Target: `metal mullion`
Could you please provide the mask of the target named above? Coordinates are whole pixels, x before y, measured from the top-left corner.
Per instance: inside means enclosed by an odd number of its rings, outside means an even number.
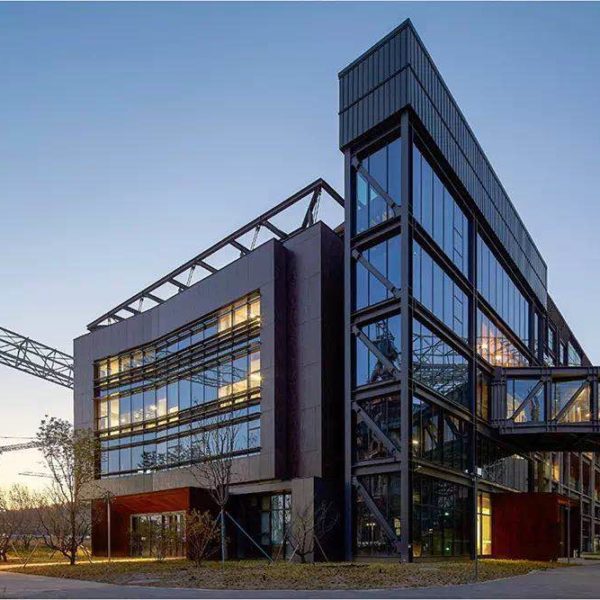
[[[411,428],[412,416],[412,324],[413,317],[411,299],[412,293],[412,242],[414,231],[412,220],[412,159],[413,131],[409,113],[406,109],[400,114],[401,152],[401,251],[400,257],[401,263],[401,394],[400,402],[401,442],[401,530],[400,543],[401,561],[412,561],[412,434]]]
[[[392,217],[368,229],[353,236],[351,242],[352,248],[362,251],[362,249],[375,245],[379,242],[388,239],[401,232],[400,219],[399,217]]]
[[[381,302],[352,313],[352,323],[360,327],[385,318],[397,315],[398,314],[399,302],[396,298],[390,298]]]
[[[353,304],[354,286],[352,281],[351,256],[351,233],[354,229],[352,202],[355,196],[355,175],[352,168],[350,151],[346,150],[344,154],[345,170],[345,199],[344,213],[345,233],[343,237],[344,251],[344,391],[344,502],[344,512],[346,516],[344,520],[344,558],[350,561],[353,557],[353,537],[354,529],[353,525],[354,515],[352,478],[353,442],[354,433],[353,414],[351,409],[353,376],[354,350],[353,338],[351,330],[351,313]]]
[[[468,486],[470,482],[470,477],[458,470],[454,470],[443,466],[439,464],[419,458],[414,458],[413,461],[419,468],[419,474],[440,479],[449,480],[455,483]]]
[[[391,379],[359,387],[352,392],[352,397],[359,402],[371,400],[382,396],[393,395],[399,395],[401,390],[400,387],[400,383],[396,380]]]
[[[371,461],[361,461],[353,464],[353,475],[357,477],[360,476],[376,475],[381,474],[390,475],[397,474],[400,469],[400,464],[396,459],[390,458],[383,459],[379,459]]]

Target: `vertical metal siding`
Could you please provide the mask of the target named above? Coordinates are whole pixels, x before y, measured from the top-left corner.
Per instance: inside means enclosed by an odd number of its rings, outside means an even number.
[[[454,100],[409,21],[407,21],[365,55],[340,73],[340,146],[344,148],[371,129],[407,106],[412,107],[450,165],[542,304],[546,305],[547,293],[546,289],[547,271],[544,261]]]

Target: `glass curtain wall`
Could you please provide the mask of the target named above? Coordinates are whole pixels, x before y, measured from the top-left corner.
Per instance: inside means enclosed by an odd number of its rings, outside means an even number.
[[[101,446],[100,475],[106,476],[173,467],[197,459],[203,438],[230,437],[235,454],[246,454],[260,450],[260,299],[258,294],[252,294],[152,344],[97,362],[95,384],[96,430]]]
[[[390,290],[373,271],[377,271],[397,290],[401,289],[401,237],[396,208],[401,205],[401,139],[397,137],[379,144],[359,155],[360,167],[354,171],[352,214],[348,230],[352,232],[351,246],[370,267],[351,257],[351,264],[353,297],[351,303],[354,338],[351,369],[353,397],[362,410],[354,414],[352,437],[352,465],[359,463],[365,468],[391,456],[389,451],[372,429],[371,421],[375,422],[392,443],[400,447],[400,394],[381,390],[382,386],[394,385],[401,366],[401,320],[396,299]],[[400,535],[400,503],[401,493],[400,476],[394,472],[359,477],[362,487],[378,507],[379,514],[374,515],[360,493],[354,491],[354,553],[371,556],[392,555],[396,552],[394,542],[388,538],[389,529],[381,527],[381,519],[385,519],[393,531]]]

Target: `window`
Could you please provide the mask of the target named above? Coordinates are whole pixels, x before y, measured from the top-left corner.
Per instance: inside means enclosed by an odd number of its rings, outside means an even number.
[[[514,454],[514,450],[501,446],[496,441],[477,433],[477,466],[481,469],[482,479],[500,485],[519,491],[528,492],[528,460],[518,454]]]
[[[555,354],[556,344],[556,331],[552,325],[548,324],[547,329],[546,346],[547,352],[551,354]]]
[[[448,274],[440,267],[418,243],[414,241],[413,246],[413,297],[464,340],[468,339],[468,312],[469,304],[467,296]]]
[[[462,556],[469,554],[471,547],[472,510],[469,509],[469,488],[452,482],[421,475],[415,475],[413,479],[413,556],[420,557]]]
[[[367,249],[362,252],[363,257],[399,290],[401,284],[400,269],[400,234],[389,239],[379,243]],[[355,308],[358,310],[385,300],[391,297],[391,293],[381,281],[364,266],[359,261],[354,262],[356,294],[355,299]]]
[[[467,217],[416,146],[413,146],[413,215],[416,220],[465,276],[468,276],[468,222]]]
[[[528,302],[518,289],[507,272],[501,265],[483,239],[478,234],[477,241],[477,288],[479,292],[495,311],[517,336],[527,345],[529,340],[529,314],[530,306]]]
[[[168,556],[185,556],[184,538],[185,524],[185,515],[182,511],[176,513],[159,513],[135,515],[131,515],[131,527],[130,552],[131,556],[146,557],[156,556],[158,551]],[[170,533],[165,535],[166,531]]]
[[[291,494],[275,494],[270,496],[263,496],[261,500],[261,545],[272,550],[276,550],[282,547],[284,543],[288,546],[288,543],[286,539],[291,522]],[[282,556],[289,556],[292,549],[286,546]]]
[[[578,379],[569,381],[554,381],[552,384],[552,418],[567,423],[581,422],[590,420],[591,415],[590,394],[590,384],[586,380]]]
[[[400,399],[399,395],[384,396],[361,402],[360,406],[365,412],[377,425],[390,440],[399,448],[400,444]],[[371,429],[365,422],[360,412],[356,418],[355,443],[356,459],[361,461],[387,457],[390,454],[380,440],[373,433]]]
[[[401,535],[401,515],[400,510],[401,488],[401,479],[398,473],[363,476],[359,478],[360,483],[377,505],[378,508],[391,527],[397,537]],[[355,535],[356,551],[359,556],[385,556],[394,553],[391,542],[370,510],[361,495],[356,494],[356,520]]]
[[[485,492],[479,492],[477,506],[477,551],[479,556],[487,556],[492,554],[492,503],[490,494]]]
[[[545,402],[544,387],[539,385],[540,381],[536,379],[521,379],[509,378],[506,383],[507,391],[507,408],[506,419],[512,419],[516,422],[541,422],[545,420]]]
[[[528,366],[529,362],[525,357],[499,328],[486,316],[479,309],[477,312],[477,351],[481,357],[491,364],[497,366],[513,367],[522,366]]]
[[[355,375],[355,385],[360,386],[393,378],[392,374],[385,363],[389,361],[394,368],[399,369],[401,354],[401,334],[400,330],[401,326],[400,315],[396,315],[378,321],[362,327],[361,331],[377,349],[378,355],[371,351],[363,341],[356,337],[355,344],[355,358],[356,362]],[[380,356],[388,360],[383,361]]]
[[[436,392],[447,399],[469,407],[470,403],[469,386],[469,368],[467,359],[461,354],[455,350],[415,319],[413,323],[413,376],[414,380]]]
[[[158,468],[171,468],[191,460],[191,436],[197,436],[208,428],[235,428],[236,433],[233,453],[241,455],[260,451],[260,299],[255,293],[232,304],[151,345],[126,352],[119,356],[96,362],[95,390],[97,409],[97,431],[101,446],[101,475],[115,475]],[[224,315],[229,324],[223,336],[218,332],[218,322]],[[111,365],[118,365],[118,372],[111,376]]]
[[[400,197],[401,191],[400,179],[401,169],[401,139],[397,139],[361,160],[361,165],[398,206],[401,201]],[[359,233],[383,222],[393,216],[393,212],[387,202],[377,191],[361,174],[356,172],[356,200],[354,204],[354,232]]]
[[[568,366],[581,366],[582,363],[581,356],[575,348],[571,342],[568,342],[567,348],[568,358]]]
[[[441,465],[447,468],[463,471],[468,468],[471,428],[467,422],[452,415],[440,407],[419,398],[413,396],[412,407],[412,444],[413,456]]]
[[[533,352],[536,359],[539,359],[541,354],[540,339],[540,319],[537,311],[533,311]]]

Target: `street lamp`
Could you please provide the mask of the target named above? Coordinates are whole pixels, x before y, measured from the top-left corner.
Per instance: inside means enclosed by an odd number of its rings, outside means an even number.
[[[482,471],[481,467],[476,467],[474,472],[470,473],[473,484],[474,504],[473,502],[474,512],[473,518],[474,522],[474,566],[475,574],[474,572],[475,581],[478,581],[478,574],[479,568],[478,564],[479,550],[478,546],[479,534],[479,509],[478,486],[478,480],[482,475]]]

